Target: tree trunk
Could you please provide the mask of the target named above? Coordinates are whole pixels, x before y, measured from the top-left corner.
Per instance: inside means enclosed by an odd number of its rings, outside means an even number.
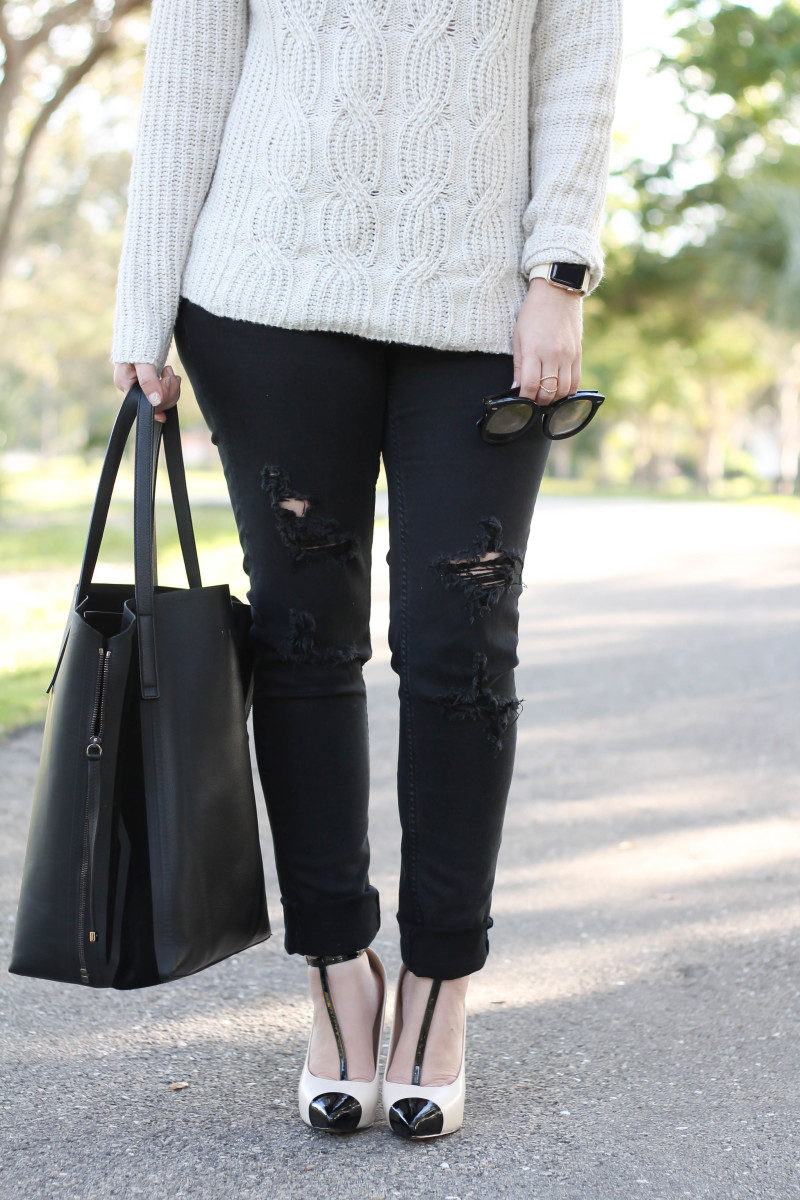
[[[707,406],[708,424],[705,431],[703,456],[701,466],[701,480],[706,492],[711,492],[714,485],[720,483],[724,476],[726,443],[727,432],[725,418],[725,407],[721,388],[716,381],[708,384],[707,395]]]
[[[800,341],[792,346],[786,358],[786,368],[779,378],[778,387],[779,491],[785,494],[800,494]]]
[[[55,4],[42,15],[39,28],[25,38],[15,38],[7,29],[0,0],[0,37],[5,53],[0,91],[0,176],[5,184],[0,209],[0,282],[9,260],[15,224],[24,199],[28,170],[38,142],[43,136],[50,118],[101,58],[115,48],[119,23],[134,10],[144,5],[145,0],[116,0],[112,13],[101,20],[94,11],[93,0],[70,0],[65,4]],[[48,74],[56,65],[61,71],[60,82],[41,105],[21,137],[21,144],[14,160],[9,160],[8,139],[16,102],[25,90],[25,65],[34,50],[46,44],[53,30],[63,26],[83,27],[91,38],[83,59],[74,63],[55,61],[47,63]]]

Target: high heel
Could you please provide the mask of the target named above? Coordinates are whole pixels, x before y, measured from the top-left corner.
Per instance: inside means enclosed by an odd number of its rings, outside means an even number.
[[[462,1125],[465,1101],[465,1080],[466,1013],[463,1027],[460,1071],[455,1080],[447,1084],[438,1086],[421,1086],[422,1063],[433,1013],[442,980],[433,980],[417,1044],[411,1084],[391,1082],[386,1079],[402,1027],[402,982],[408,968],[402,963],[397,985],[395,1009],[382,1085],[382,1102],[392,1130],[397,1135],[408,1140],[422,1140],[455,1132]]]
[[[333,1133],[345,1133],[368,1127],[374,1122],[380,1093],[379,1060],[386,1005],[387,985],[386,972],[377,954],[369,948],[351,953],[326,956],[306,955],[307,964],[319,967],[324,998],[339,1052],[340,1068],[338,1079],[311,1074],[309,1065],[312,1031],[309,1036],[305,1060],[298,1087],[298,1098],[301,1117],[307,1125]],[[333,1004],[327,970],[327,966],[359,957],[363,953],[367,954],[372,968],[382,982],[382,1001],[373,1026],[373,1044],[375,1060],[375,1072],[371,1081],[348,1080],[346,1053],[340,1027]]]

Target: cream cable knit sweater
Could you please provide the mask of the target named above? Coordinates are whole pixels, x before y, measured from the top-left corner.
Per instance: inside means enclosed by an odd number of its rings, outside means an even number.
[[[516,320],[533,265],[554,260],[588,263],[592,290],[604,273],[599,233],[606,193],[611,130],[621,55],[621,0],[154,0],[118,278],[111,361],[166,363],[180,294],[218,315],[301,329],[325,329],[442,348],[510,353]]]

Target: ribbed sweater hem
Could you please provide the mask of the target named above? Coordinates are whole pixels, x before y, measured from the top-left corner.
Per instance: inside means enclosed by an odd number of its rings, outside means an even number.
[[[495,265],[484,280],[453,270],[425,279],[387,271],[384,263],[359,268],[347,281],[352,290],[343,295],[339,288],[343,265],[320,256],[312,271],[306,262],[281,253],[274,244],[255,243],[235,230],[220,238],[201,220],[196,229],[179,293],[215,315],[279,327],[347,333],[370,339],[446,350],[513,354],[513,334],[528,284],[514,260],[503,269]]]
[[[445,341],[420,325],[410,328],[407,322],[395,323],[380,320],[376,317],[358,317],[345,312],[334,315],[328,311],[313,314],[300,304],[296,310],[283,304],[273,308],[260,308],[256,317],[209,298],[202,289],[186,286],[181,289],[181,295],[216,316],[258,324],[301,330],[320,330],[355,335],[371,340],[422,346],[447,351],[468,351],[495,354],[513,354],[512,338],[518,314],[509,317],[508,333],[500,337],[474,337],[456,332]]]

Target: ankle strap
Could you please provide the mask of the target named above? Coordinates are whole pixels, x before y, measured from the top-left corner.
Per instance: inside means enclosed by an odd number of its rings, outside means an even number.
[[[320,979],[326,1006],[337,1045],[340,1063],[340,1072],[339,1077],[342,1081],[348,1078],[348,1069],[344,1043],[341,1031],[334,1007],[327,970],[328,965],[355,959],[366,952],[362,949],[349,953],[334,955],[305,955],[306,959],[309,965],[318,967],[320,971]]]
[[[306,960],[309,965],[318,967],[330,965],[354,959],[365,953],[365,949],[361,949],[353,952],[334,955],[306,955]]]
[[[433,978],[417,1043],[411,1081],[413,1085],[419,1086],[421,1082],[422,1065],[425,1052],[434,1009],[440,990],[442,979]]]

